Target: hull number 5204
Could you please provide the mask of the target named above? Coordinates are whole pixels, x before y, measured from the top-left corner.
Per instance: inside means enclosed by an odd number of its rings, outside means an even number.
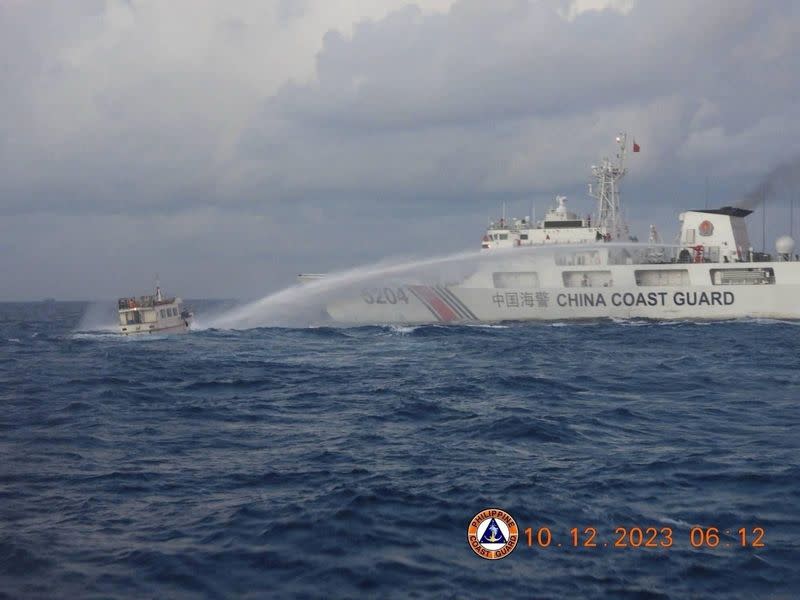
[[[408,304],[409,300],[402,287],[394,288],[385,287],[383,288],[371,288],[362,290],[362,297],[365,303],[370,304],[390,304],[394,305],[399,303]]]

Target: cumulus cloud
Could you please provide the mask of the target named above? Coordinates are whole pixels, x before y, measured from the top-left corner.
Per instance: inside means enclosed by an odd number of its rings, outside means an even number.
[[[649,210],[665,221],[690,204],[707,176],[717,182],[717,196],[726,198],[793,154],[798,131],[798,4],[790,1],[725,0],[716,2],[624,0],[385,0],[328,2],[324,0],[174,0],[0,1],[0,102],[0,208],[4,237],[0,265],[13,283],[9,297],[41,293],[30,263],[14,254],[34,240],[44,249],[35,267],[52,264],[53,295],[113,294],[110,286],[89,275],[110,271],[109,255],[141,285],[152,270],[173,275],[186,294],[254,294],[283,282],[296,270],[326,268],[414,250],[456,250],[475,239],[486,215],[502,201],[543,203],[557,191],[581,196],[590,164],[611,150],[613,135],[625,128],[645,150],[632,161],[627,200],[634,220],[650,221]],[[213,277],[197,278],[194,260],[208,248],[220,248],[202,261]]]

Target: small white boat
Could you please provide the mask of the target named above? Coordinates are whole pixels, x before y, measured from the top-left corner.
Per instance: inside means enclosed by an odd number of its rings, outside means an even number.
[[[157,284],[155,294],[146,296],[123,298],[118,299],[119,329],[121,334],[126,335],[151,333],[182,333],[189,330],[193,316],[192,311],[188,308],[184,308],[181,297],[166,298],[162,295],[161,288]]]

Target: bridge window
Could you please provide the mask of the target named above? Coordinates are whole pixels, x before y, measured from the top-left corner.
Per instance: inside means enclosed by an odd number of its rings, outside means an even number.
[[[526,289],[539,288],[539,283],[538,274],[535,272],[495,272],[493,275],[493,282],[495,288]]]
[[[647,270],[635,270],[635,277],[638,286],[680,286],[689,284],[689,279],[688,270],[684,269],[651,269]]]
[[[774,268],[730,268],[728,269],[711,269],[710,274],[713,285],[756,285],[775,284]]]
[[[583,226],[583,222],[580,220],[566,220],[562,221],[544,221],[544,228],[579,228]]]
[[[562,274],[563,282],[565,287],[609,287],[613,285],[611,272],[606,270],[590,271],[564,271]]]

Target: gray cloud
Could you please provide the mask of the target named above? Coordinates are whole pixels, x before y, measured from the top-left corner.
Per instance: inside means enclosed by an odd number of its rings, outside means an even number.
[[[631,157],[625,196],[633,224],[642,230],[651,220],[670,232],[676,211],[703,204],[703,181],[710,178],[712,201],[729,205],[765,173],[795,155],[800,126],[797,31],[800,8],[794,1],[633,2],[630,10],[588,10],[567,19],[572,2],[437,0],[436,9],[389,0],[368,15],[344,2],[336,15],[325,2],[160,3],[152,1],[16,2],[0,3],[0,65],[2,72],[0,127],[0,266],[8,278],[0,297],[113,295],[121,287],[146,285],[155,270],[187,295],[253,295],[285,283],[295,271],[342,267],[387,255],[456,250],[474,243],[486,218],[504,199],[526,214],[531,198],[541,207],[557,192],[567,193],[581,212],[592,209],[584,194],[589,165],[611,149],[614,134],[623,128],[635,136],[644,152]],[[774,193],[779,199],[794,192],[790,182]]]

